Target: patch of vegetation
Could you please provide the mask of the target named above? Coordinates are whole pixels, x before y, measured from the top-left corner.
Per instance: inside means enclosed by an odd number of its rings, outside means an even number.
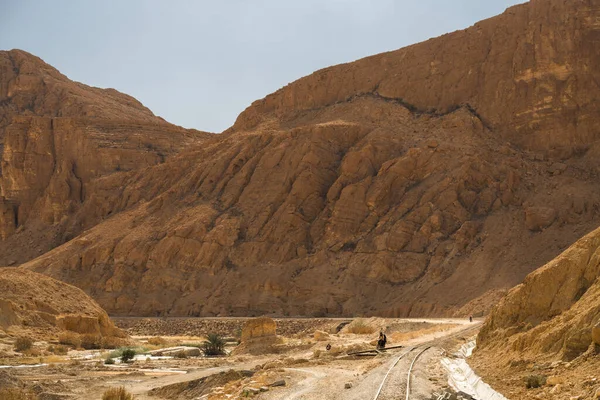
[[[104,362],[104,364],[109,365],[115,364],[115,362],[113,358],[107,357]]]
[[[358,334],[371,334],[375,332],[375,328],[372,327],[368,325],[361,319],[357,319],[350,323],[348,327],[348,331],[349,333]]]
[[[47,347],[46,351],[53,354],[60,355],[66,355],[68,352],[68,348],[62,345],[51,345]]]
[[[525,382],[526,386],[527,389],[543,387],[546,383],[546,377],[541,375],[530,375],[525,378]]]
[[[33,345],[33,341],[29,338],[25,337],[20,337],[16,339],[14,346],[15,351],[19,352],[23,352],[31,349]]]
[[[104,336],[106,337],[102,337],[101,344],[101,348],[106,349],[114,349],[125,346],[127,343],[124,339],[116,337],[110,336],[112,337],[108,337]]]
[[[214,356],[221,355],[225,354],[224,348],[225,346],[225,342],[221,336],[217,334],[212,333],[207,335],[207,340],[203,343],[202,352],[207,356]]]
[[[174,354],[174,357],[180,359],[187,359],[188,357],[185,351],[186,350],[180,350]]]
[[[147,339],[148,344],[156,346],[166,346],[168,342],[167,340],[161,337],[152,337]]]
[[[102,346],[102,338],[100,335],[90,334],[85,334],[81,336],[81,347],[88,350],[95,349],[100,349]]]
[[[127,348],[122,351],[121,360],[121,362],[126,363],[130,361],[135,357],[136,353],[137,352],[133,349]]]
[[[126,350],[132,350],[137,354],[144,354],[148,352],[148,349],[145,347],[121,347],[112,351],[107,354],[107,357],[114,358],[120,358]]]
[[[105,391],[102,397],[102,400],[133,400],[134,398],[132,394],[127,391],[124,387],[120,387],[116,388],[111,388]]]

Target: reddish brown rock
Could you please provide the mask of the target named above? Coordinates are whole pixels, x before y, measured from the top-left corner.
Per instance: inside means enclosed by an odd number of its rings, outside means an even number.
[[[599,9],[594,2],[535,0],[468,29],[410,47],[323,70],[291,84],[248,108],[231,129],[221,135],[199,135],[160,121],[127,96],[74,84],[34,59],[20,62],[31,66],[9,101],[20,114],[7,128],[0,227],[6,239],[0,243],[0,263],[28,261],[25,267],[72,283],[90,293],[110,314],[201,316],[303,315],[307,316],[373,314],[390,316],[447,315],[481,296],[514,286],[536,267],[545,264],[583,234],[600,225],[597,130],[592,125],[599,115],[595,75],[600,57],[593,46]],[[532,213],[534,234],[524,224],[523,209],[534,205],[557,210],[552,222],[542,213]],[[63,92],[39,91],[39,79],[53,80]],[[136,141],[157,142],[157,149],[141,150]],[[49,116],[39,104],[54,104],[59,111]],[[82,160],[80,149],[91,149]],[[7,82],[17,81],[9,70]]]

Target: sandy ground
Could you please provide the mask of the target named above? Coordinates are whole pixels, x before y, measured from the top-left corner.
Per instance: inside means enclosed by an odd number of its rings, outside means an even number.
[[[218,358],[195,357],[184,359],[141,360],[125,365],[104,365],[102,352],[72,352],[60,361],[55,359],[46,366],[31,368],[6,368],[5,379],[18,381],[41,392],[50,393],[72,399],[101,399],[103,391],[111,387],[123,386],[139,400],[168,398],[187,399],[199,398],[213,400],[251,397],[263,399],[368,399],[373,397],[390,367],[401,354],[408,353],[390,372],[379,399],[394,399],[404,395],[408,367],[422,348],[409,351],[412,347],[427,343],[432,347],[423,353],[414,365],[411,388],[411,399],[430,399],[433,393],[446,389],[446,379],[439,361],[447,348],[458,346],[475,333],[478,323],[469,324],[468,320],[444,319],[377,319],[364,320],[374,325],[373,333],[357,334],[342,331],[336,334],[330,333],[326,340],[318,341],[313,338],[314,330],[334,327],[340,323],[336,320],[303,321],[301,332],[292,332],[281,338],[282,342],[276,353],[231,355]],[[221,382],[205,390],[204,397],[174,390],[168,397],[151,396],[150,390],[184,382],[190,387],[200,378],[220,376],[231,369],[238,371],[247,370],[254,375],[227,382]],[[390,342],[388,346],[405,346],[370,357],[348,356],[348,352],[358,349],[374,349],[372,343],[381,328],[385,328]],[[254,394],[248,391],[280,380],[285,380],[285,386],[271,387],[267,391]],[[166,340],[190,341],[190,336],[177,336],[160,335]],[[93,359],[74,362],[68,358],[85,355]],[[156,335],[155,325],[147,321],[142,325],[151,326],[151,332]],[[19,357],[10,359],[13,365],[19,362]],[[326,350],[327,343],[333,347],[331,351]],[[4,382],[0,374],[0,389]],[[139,323],[135,332],[140,335]],[[464,329],[472,329],[463,335]],[[172,329],[165,333],[174,333]]]

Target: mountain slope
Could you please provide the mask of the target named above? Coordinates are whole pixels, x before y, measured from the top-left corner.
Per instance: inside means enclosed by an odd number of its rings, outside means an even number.
[[[155,116],[138,101],[113,89],[100,89],[73,82],[37,57],[20,50],[0,51],[0,149],[2,157],[0,167],[0,237],[6,241],[0,245],[1,258],[6,264],[24,261],[71,238],[103,217],[101,209],[85,216],[85,220],[66,220],[78,210],[83,202],[96,195],[93,188],[108,176],[112,176],[108,187],[99,188],[100,191],[116,190],[128,171],[159,163],[186,146],[208,135],[174,126]],[[24,241],[35,242],[39,249],[24,249]],[[18,228],[29,232],[15,235]]]
[[[160,163],[98,179],[90,188],[90,194],[62,224],[85,226],[87,230],[73,229],[75,238],[22,266],[75,284],[93,296],[109,313],[124,315],[246,315],[272,313],[287,315],[342,315],[375,314],[394,316],[451,315],[468,303],[478,305],[474,312],[486,311],[501,289],[508,289],[600,223],[598,195],[598,137],[592,123],[598,116],[598,54],[594,51],[599,31],[600,1],[535,0],[468,29],[404,49],[325,69],[295,82],[249,107],[225,134],[208,137]]]

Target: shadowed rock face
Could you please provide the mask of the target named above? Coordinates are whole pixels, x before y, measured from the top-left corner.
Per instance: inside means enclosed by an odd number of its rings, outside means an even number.
[[[286,315],[341,315],[374,314],[391,316],[448,315],[470,301],[485,305],[485,295],[512,286],[599,224],[598,148],[590,120],[597,117],[596,52],[580,42],[584,37],[592,47],[597,34],[598,1],[561,2],[536,0],[474,27],[404,49],[316,72],[255,103],[222,135],[194,137],[199,143],[182,150],[177,145],[165,160],[141,159],[139,150],[134,146],[128,171],[114,171],[116,159],[123,163],[131,158],[120,151],[133,143],[123,139],[102,157],[103,172],[95,176],[96,167],[58,168],[47,180],[61,176],[34,202],[23,232],[7,233],[5,243],[17,248],[42,235],[49,248],[73,238],[23,266],[80,286],[113,314],[207,316],[276,313]],[[6,164],[23,175],[6,184],[15,193],[40,193],[36,177],[49,175],[45,168],[28,175],[16,168],[18,156]],[[152,132],[140,131],[139,138],[166,132],[165,147],[180,129],[158,122]],[[94,138],[93,124],[109,122],[110,118],[88,121],[80,136]],[[107,141],[120,136],[107,134],[105,128],[96,128]],[[30,157],[50,162],[33,150]],[[78,190],[77,179],[82,179],[83,194]],[[11,214],[6,205],[0,215]]]

